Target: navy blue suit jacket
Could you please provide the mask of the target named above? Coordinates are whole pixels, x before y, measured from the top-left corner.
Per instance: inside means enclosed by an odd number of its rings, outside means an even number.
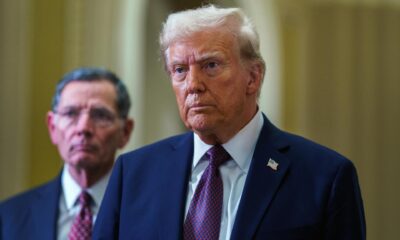
[[[282,131],[276,128],[264,117],[264,125],[255,149],[232,232],[231,239],[236,240],[259,239],[280,240],[291,239],[323,239],[354,240],[365,239],[365,224],[363,206],[355,168],[349,160],[335,152],[303,138]],[[186,133],[147,146],[119,157],[113,171],[95,226],[94,239],[169,239],[173,240],[182,239],[185,206],[193,153],[193,133]],[[270,158],[276,161],[279,165],[276,171],[266,165]]]
[[[61,187],[60,174],[57,178],[43,185],[13,197],[5,201],[0,204],[0,240],[15,240],[19,239],[46,240],[52,240],[56,239],[58,213],[59,205],[59,199],[61,191]]]

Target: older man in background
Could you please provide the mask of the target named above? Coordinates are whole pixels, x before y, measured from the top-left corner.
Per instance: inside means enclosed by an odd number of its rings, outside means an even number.
[[[360,240],[365,239],[365,224],[362,200],[355,168],[349,160],[334,151],[298,136],[283,131],[275,127],[259,109],[258,100],[265,70],[265,64],[260,54],[258,34],[248,18],[237,8],[217,8],[212,5],[171,14],[164,24],[160,39],[161,49],[176,98],[181,118],[191,132],[166,139],[121,156],[115,166],[95,228],[94,239],[232,239],[236,240],[265,239],[273,240],[302,239]]]
[[[109,178],[117,150],[125,146],[129,139],[133,128],[133,120],[128,117],[130,106],[130,97],[124,84],[115,74],[107,70],[99,68],[80,68],[66,74],[57,85],[52,104],[52,110],[47,113],[47,124],[52,143],[57,146],[59,154],[64,162],[64,167],[59,175],[53,180],[43,185],[13,197],[1,203],[0,208],[0,239],[4,240],[29,239],[52,240],[56,239],[83,240],[91,239],[92,230]]]

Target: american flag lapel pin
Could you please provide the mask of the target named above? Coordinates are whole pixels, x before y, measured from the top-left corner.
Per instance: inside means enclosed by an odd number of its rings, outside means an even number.
[[[272,170],[277,171],[278,167],[279,164],[274,160],[270,158],[269,159],[267,163],[267,166],[271,168]]]

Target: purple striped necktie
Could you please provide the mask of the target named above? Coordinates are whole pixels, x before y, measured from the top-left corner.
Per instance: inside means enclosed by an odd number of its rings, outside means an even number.
[[[221,222],[223,195],[223,185],[219,170],[219,166],[231,158],[224,148],[220,145],[214,145],[206,154],[209,161],[209,165],[205,170],[198,184],[189,207],[186,219],[184,225],[184,240],[215,240],[219,239],[219,235]]]

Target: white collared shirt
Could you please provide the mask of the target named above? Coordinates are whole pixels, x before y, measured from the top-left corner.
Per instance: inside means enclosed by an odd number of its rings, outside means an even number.
[[[59,212],[57,226],[57,240],[63,240],[67,239],[68,234],[75,218],[79,213],[80,209],[79,201],[77,201],[82,190],[78,183],[73,179],[68,170],[67,164],[64,166],[61,179],[62,189],[59,204]],[[111,172],[111,170],[109,173],[92,186],[90,188],[86,189],[92,198],[93,202],[91,208],[93,216],[93,223],[95,222],[107,185]]]
[[[223,183],[223,203],[220,234],[219,239],[221,240],[230,239],[231,234],[245,182],[257,141],[263,125],[263,117],[260,110],[258,111],[251,121],[243,128],[231,139],[226,143],[222,145],[229,154],[234,159],[226,162],[219,167]],[[187,201],[186,204],[186,214],[187,214],[192,197],[203,173],[209,163],[204,159],[204,155],[212,146],[205,143],[201,140],[197,134],[194,134],[194,148],[192,172],[189,184]]]

